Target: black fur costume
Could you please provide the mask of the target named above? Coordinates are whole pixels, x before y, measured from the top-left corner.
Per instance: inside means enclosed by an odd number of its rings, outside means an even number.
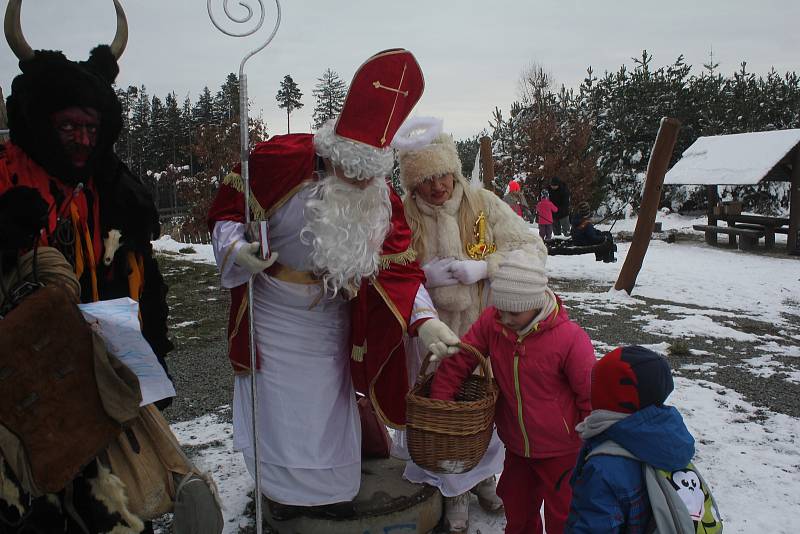
[[[99,221],[89,218],[90,232],[97,224],[104,231],[114,227],[122,232],[122,246],[108,268],[97,258],[98,293],[102,300],[129,296],[127,251],[132,251],[142,258],[144,286],[140,300],[143,334],[166,369],[165,356],[173,347],[167,336],[167,289],[152,251],[150,240],[159,234],[158,212],[147,189],[112,152],[122,126],[121,106],[111,85],[119,70],[115,59],[108,46],[99,46],[93,50],[87,62],[68,61],[61,52],[37,51],[32,59],[19,62],[22,73],[14,79],[7,103],[11,142],[21,149],[50,175],[51,180],[72,186],[93,180],[97,195],[87,194],[88,204],[100,203]],[[117,526],[129,528],[119,513],[107,509],[90,489],[99,471],[94,461],[73,481],[70,498],[63,491],[57,495],[31,499],[26,495],[5,492],[16,481],[6,465],[0,461],[0,508],[0,532],[34,532],[51,533],[106,532]],[[0,252],[4,269],[13,263],[20,252],[30,248],[31,238],[42,224],[42,200],[33,189],[13,187],[0,195]],[[101,121],[95,146],[85,167],[80,169],[73,166],[50,122],[51,113],[73,106],[94,108],[100,113]],[[82,301],[92,300],[88,269],[81,278]],[[59,205],[64,197],[55,187],[49,187]],[[74,507],[74,514],[65,513],[68,502]],[[0,145],[0,157],[7,157],[4,146]]]

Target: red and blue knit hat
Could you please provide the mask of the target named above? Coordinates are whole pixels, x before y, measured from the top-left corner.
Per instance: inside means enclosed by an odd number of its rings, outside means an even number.
[[[654,352],[640,346],[625,346],[611,351],[598,361],[593,368],[591,378],[591,404],[593,410],[601,409],[625,413],[632,413],[651,405],[661,406],[672,391],[674,386],[669,364],[665,358]]]

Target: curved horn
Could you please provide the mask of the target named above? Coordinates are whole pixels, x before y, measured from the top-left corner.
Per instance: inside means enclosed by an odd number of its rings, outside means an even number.
[[[126,16],[122,7],[118,0],[113,0],[117,17],[117,25],[116,34],[113,41],[110,46],[111,52],[118,61],[126,48],[128,37],[128,26]]]
[[[4,30],[7,41],[11,49],[20,61],[28,60],[34,58],[34,51],[26,41],[22,32],[20,19],[21,7],[21,0],[9,0],[4,21]]]

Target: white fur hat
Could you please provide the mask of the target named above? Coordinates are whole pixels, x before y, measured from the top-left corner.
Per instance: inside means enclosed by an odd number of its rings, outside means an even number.
[[[544,268],[535,257],[527,254],[520,250],[515,250],[509,254],[505,260],[501,261],[498,268],[491,280],[492,301],[497,310],[512,312],[519,312],[543,308],[547,303],[547,297],[546,292],[548,280]]]
[[[410,193],[426,178],[435,177],[450,173],[460,178],[462,167],[454,141],[450,134],[442,133],[429,144],[416,150],[398,150],[398,156],[400,167],[400,178],[403,188]]]

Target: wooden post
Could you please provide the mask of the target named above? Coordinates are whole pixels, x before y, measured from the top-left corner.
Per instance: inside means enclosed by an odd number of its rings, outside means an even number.
[[[708,204],[707,212],[708,224],[710,226],[716,226],[718,220],[714,210],[717,205],[719,205],[719,200],[718,185],[707,185],[706,188],[707,192]],[[706,232],[705,236],[707,244],[716,245],[717,243],[717,232]]]
[[[791,178],[789,229],[787,247],[789,255],[800,255],[800,144],[795,149]]]
[[[480,160],[482,169],[484,185],[485,189],[496,193],[494,186],[494,162],[492,154],[492,139],[488,136],[483,136],[480,140]]]
[[[5,102],[5,100],[2,89],[0,86],[0,130],[6,130],[8,127],[7,112]],[[9,135],[6,133],[0,133],[0,143],[4,143],[9,139]]]
[[[660,199],[664,177],[675,145],[680,127],[680,122],[676,119],[665,117],[661,120],[659,131],[650,156],[644,185],[640,210],[631,244],[614,289],[619,290],[624,289],[629,295],[635,285],[636,279],[641,268],[650,240]]]

